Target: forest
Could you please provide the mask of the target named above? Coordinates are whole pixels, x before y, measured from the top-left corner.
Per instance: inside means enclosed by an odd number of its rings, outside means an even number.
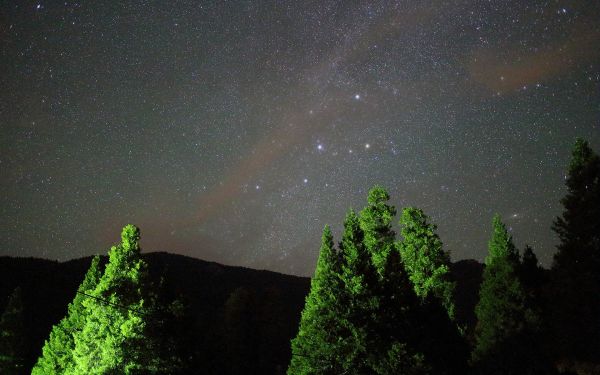
[[[324,229],[314,276],[310,279],[221,265],[163,253],[141,254],[140,229],[133,225],[124,226],[120,241],[105,255],[63,263],[42,260],[0,257],[0,373],[5,374],[440,374],[508,375],[513,374],[600,374],[600,180],[600,158],[584,139],[576,140],[566,174],[562,214],[552,222],[559,241],[551,269],[542,269],[531,246],[518,249],[499,214],[490,218],[488,254],[482,267],[472,261],[452,262],[429,216],[419,208],[407,207],[397,211],[383,186],[372,187],[362,211],[349,210],[343,222],[343,233],[337,244],[328,225]],[[391,228],[396,219],[401,227],[398,234]]]

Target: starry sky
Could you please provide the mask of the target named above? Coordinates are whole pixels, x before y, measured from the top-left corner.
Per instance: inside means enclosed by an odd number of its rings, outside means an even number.
[[[369,188],[376,184],[386,186],[396,207],[417,206],[429,214],[453,260],[485,258],[493,213],[500,212],[519,246],[531,244],[543,264],[549,266],[557,240],[549,226],[561,209],[565,172],[574,138],[587,138],[598,153],[600,146],[600,5],[595,1],[227,1],[97,1],[2,1],[0,9],[0,255],[32,256],[63,260],[104,252],[119,239],[120,228],[129,221],[141,227],[143,251],[167,251],[223,263],[309,276],[314,270],[323,225],[332,225],[337,242],[346,210],[363,208]]]

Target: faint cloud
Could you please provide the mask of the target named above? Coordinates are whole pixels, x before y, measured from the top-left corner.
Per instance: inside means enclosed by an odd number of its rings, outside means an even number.
[[[573,28],[568,38],[559,41],[549,45],[536,52],[525,52],[521,49],[504,46],[500,46],[494,49],[482,48],[472,52],[467,63],[467,69],[474,81],[495,93],[504,93],[556,78],[583,64],[587,64],[600,57],[600,33],[596,31],[585,29],[583,25],[588,24],[583,22]]]

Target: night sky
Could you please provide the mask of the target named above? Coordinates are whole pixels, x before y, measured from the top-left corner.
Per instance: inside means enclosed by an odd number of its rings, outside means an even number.
[[[369,188],[378,183],[387,188],[396,207],[417,206],[430,215],[453,259],[485,258],[493,213],[500,212],[520,248],[528,242],[548,267],[557,241],[549,226],[561,210],[565,173],[574,139],[578,136],[588,139],[595,150],[600,152],[600,3],[596,1],[404,1],[400,2],[332,1],[109,1],[2,1],[0,9],[0,255],[32,256],[63,260],[105,252],[118,240],[121,226],[130,222],[141,227],[143,251],[167,251],[224,263],[308,276],[314,269],[323,225],[332,224],[337,242],[346,210],[363,208]]]

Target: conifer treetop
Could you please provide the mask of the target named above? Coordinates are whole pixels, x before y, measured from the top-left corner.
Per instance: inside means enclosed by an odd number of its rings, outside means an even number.
[[[325,225],[323,231],[322,235],[320,251],[319,264],[324,267],[328,262],[330,260],[334,258],[334,253],[335,253],[333,240],[333,236],[329,225]],[[317,267],[316,272],[322,272],[325,270],[321,267]]]
[[[390,197],[387,191],[382,186],[376,185],[369,191],[368,196],[368,203],[372,205],[381,204],[379,203],[384,202],[389,201]]]
[[[437,226],[429,221],[428,216],[419,208],[409,207],[402,210],[400,221],[403,240],[396,245],[401,253],[404,264],[417,295],[423,299],[433,295],[439,299],[447,310],[449,316],[453,319],[455,307],[452,300],[455,286],[450,280],[450,258],[449,253],[443,250],[443,244],[436,232]]]
[[[130,251],[135,251],[139,252],[140,248],[139,244],[140,236],[140,232],[139,228],[131,224],[127,224],[123,229],[121,234],[122,244],[123,248],[127,251],[132,250]]]
[[[382,215],[381,220],[382,218],[381,225],[389,225],[396,214],[396,210],[394,206],[391,206],[386,203],[391,199],[386,189],[379,185],[375,185],[369,192],[367,201],[368,205],[363,212],[370,210]]]
[[[488,266],[498,259],[503,258],[508,258],[512,260],[518,260],[518,253],[513,243],[512,237],[508,232],[499,214],[495,214],[493,218],[493,234],[488,244],[489,250],[489,254],[486,258],[485,262]]]
[[[395,233],[392,229],[391,225],[393,218],[396,214],[396,207],[388,205],[389,195],[383,187],[377,185],[369,191],[368,198],[368,204],[360,213],[360,226],[364,233],[364,243],[366,247],[371,254],[373,262],[379,273],[383,272],[383,266],[388,255],[393,250],[395,237]]]
[[[572,173],[578,170],[588,162],[594,156],[594,152],[590,147],[588,142],[581,138],[577,138],[572,152],[572,156],[569,167],[569,173]]]

